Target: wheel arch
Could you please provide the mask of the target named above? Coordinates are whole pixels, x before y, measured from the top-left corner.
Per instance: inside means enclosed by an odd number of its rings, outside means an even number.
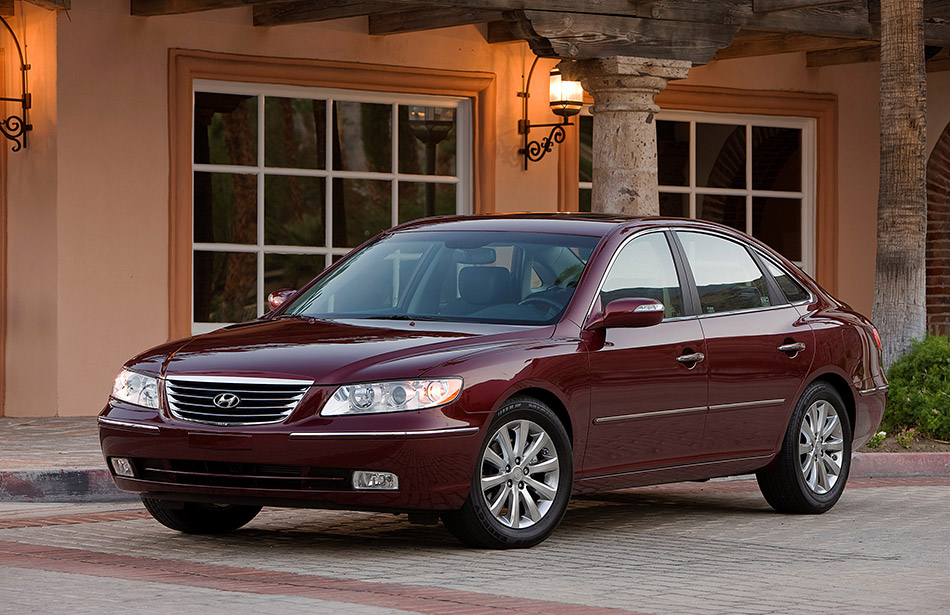
[[[541,387],[533,386],[527,388],[521,389],[514,392],[507,397],[505,401],[514,397],[523,396],[532,397],[542,402],[552,410],[561,422],[567,432],[569,440],[573,447],[575,440],[573,426],[570,416],[566,406],[559,396],[547,389]]]
[[[852,437],[855,428],[856,414],[856,402],[853,391],[847,380],[843,377],[833,372],[826,372],[815,377],[812,381],[812,383],[821,381],[825,382],[834,388],[841,397],[845,404],[847,414],[852,432]]]

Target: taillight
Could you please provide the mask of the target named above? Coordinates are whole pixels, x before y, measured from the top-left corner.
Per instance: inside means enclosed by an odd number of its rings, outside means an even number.
[[[878,332],[876,328],[872,327],[873,334],[875,341],[879,348],[879,350],[883,351],[882,343]]]

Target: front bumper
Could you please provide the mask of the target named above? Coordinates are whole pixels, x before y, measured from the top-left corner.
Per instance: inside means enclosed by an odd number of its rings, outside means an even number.
[[[122,490],[163,499],[231,503],[401,512],[419,510],[453,510],[461,507],[468,495],[481,439],[479,433],[487,416],[472,414],[459,419],[449,406],[418,412],[382,417],[350,417],[330,422],[323,420],[244,427],[222,427],[179,420],[112,400],[99,416],[100,445],[117,486]],[[398,491],[355,490],[352,485],[352,475],[357,469],[397,474]],[[110,460],[114,457],[130,458],[136,477],[117,476]]]

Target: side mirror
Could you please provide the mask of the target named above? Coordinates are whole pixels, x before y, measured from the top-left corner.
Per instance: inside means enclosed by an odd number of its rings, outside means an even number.
[[[283,303],[297,292],[295,289],[285,289],[287,288],[273,291],[267,297],[267,302],[271,310],[273,310],[281,306]]]
[[[628,327],[645,327],[657,325],[664,319],[665,307],[661,302],[648,298],[625,298],[611,301],[602,312],[587,328],[592,329]]]

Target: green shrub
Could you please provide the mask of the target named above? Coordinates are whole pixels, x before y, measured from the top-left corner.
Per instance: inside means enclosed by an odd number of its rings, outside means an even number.
[[[891,366],[888,375],[890,387],[882,425],[890,433],[913,428],[926,437],[942,440],[950,440],[950,338],[929,335],[921,342],[915,341],[910,351]]]

